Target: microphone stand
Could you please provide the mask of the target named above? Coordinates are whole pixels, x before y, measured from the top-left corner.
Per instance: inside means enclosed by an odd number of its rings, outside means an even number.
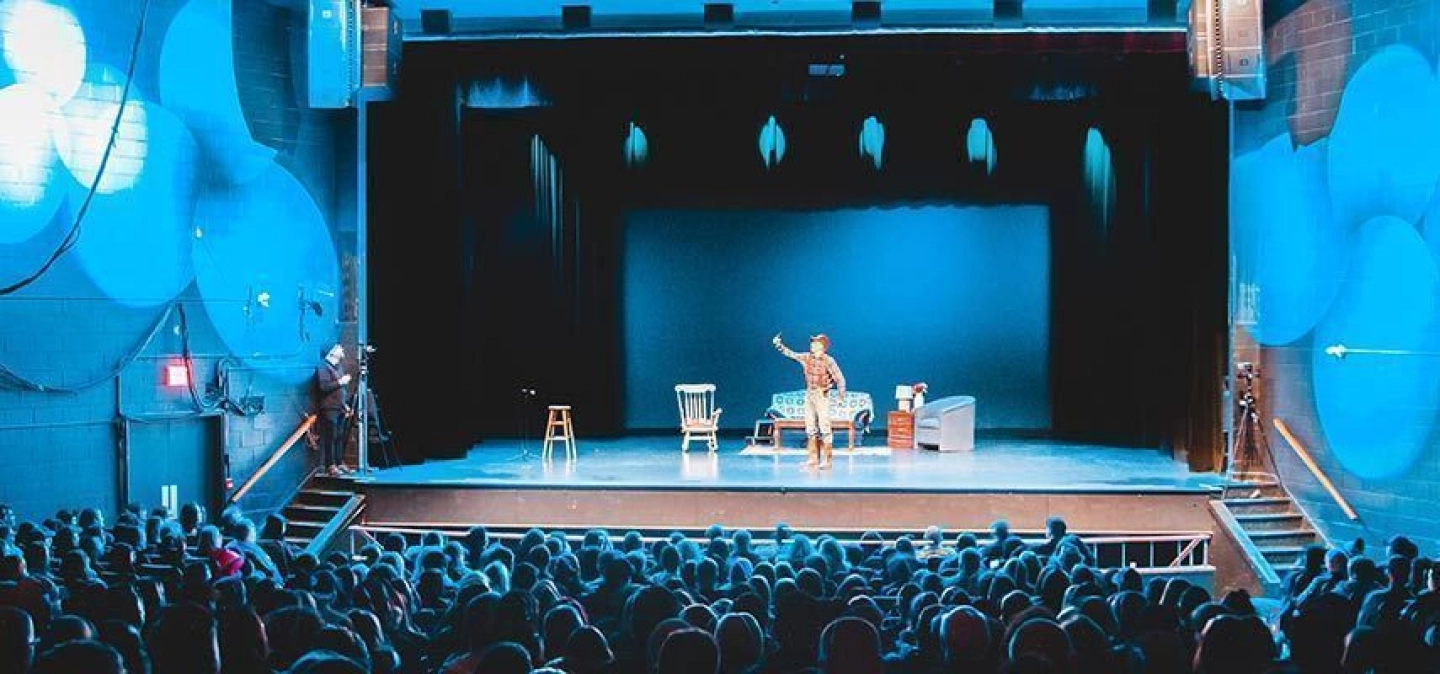
[[[522,388],[518,391],[517,404],[519,408],[517,416],[520,435],[520,453],[511,459],[517,461],[528,461],[536,456],[531,451],[532,440],[531,435],[531,422],[533,402],[537,394],[536,389]]]

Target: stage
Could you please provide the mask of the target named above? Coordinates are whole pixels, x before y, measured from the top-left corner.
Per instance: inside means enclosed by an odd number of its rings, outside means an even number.
[[[559,446],[552,461],[541,461],[539,440],[491,439],[471,449],[465,459],[431,461],[421,465],[376,471],[361,480],[376,485],[399,486],[593,489],[888,492],[1017,493],[1207,493],[1221,483],[1221,475],[1193,472],[1161,450],[982,435],[974,452],[942,453],[926,450],[891,450],[888,456],[849,456],[838,447],[832,470],[802,470],[803,452],[781,457],[742,455],[745,445],[742,439],[723,438],[718,452],[708,453],[702,443],[693,443],[689,453],[681,453],[677,435],[664,435],[578,440],[578,461],[565,462]],[[884,450],[883,437],[871,436],[859,450]]]
[[[699,443],[683,454],[674,434],[578,440],[578,461],[565,461],[560,447],[553,461],[539,459],[539,441],[489,440],[471,449],[464,458],[379,470],[352,479],[354,489],[366,499],[361,526],[372,531],[447,531],[457,534],[475,523],[515,535],[533,526],[576,533],[595,527],[660,536],[673,529],[697,534],[712,523],[764,532],[782,521],[801,531],[918,533],[933,524],[950,531],[983,531],[995,520],[1006,519],[1017,532],[1039,533],[1047,517],[1064,516],[1074,532],[1123,542],[1203,536],[1208,563],[1222,569],[1214,578],[1218,586],[1253,586],[1236,545],[1222,534],[1209,503],[1217,496],[1222,475],[1193,472],[1161,450],[981,435],[973,452],[944,454],[923,450],[894,450],[887,456],[847,456],[837,449],[832,470],[803,469],[803,456],[743,456],[744,441],[723,437],[718,452],[710,453]],[[878,450],[880,439],[872,436],[865,445]]]

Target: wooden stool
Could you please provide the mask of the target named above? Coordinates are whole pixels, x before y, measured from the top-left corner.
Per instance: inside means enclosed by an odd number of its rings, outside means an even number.
[[[554,440],[563,440],[566,452],[567,461],[577,459],[577,453],[571,415],[571,407],[567,405],[550,405],[548,409],[545,438],[542,447],[542,460],[548,460],[552,458]]]

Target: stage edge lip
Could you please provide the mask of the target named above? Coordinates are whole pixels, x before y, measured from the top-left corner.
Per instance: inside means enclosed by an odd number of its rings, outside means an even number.
[[[430,481],[403,482],[389,481],[379,482],[364,478],[352,480],[361,491],[369,491],[397,489],[461,489],[527,491],[608,491],[782,493],[949,494],[1050,494],[1073,495],[1216,495],[1222,490],[1221,485],[1208,486],[1070,487],[980,488],[962,488],[950,489],[858,486],[849,487],[803,486],[722,485],[697,485],[679,484],[671,485],[619,483],[611,484],[559,484],[506,481]]]

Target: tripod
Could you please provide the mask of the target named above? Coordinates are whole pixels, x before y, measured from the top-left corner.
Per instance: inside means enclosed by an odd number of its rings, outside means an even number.
[[[393,449],[392,440],[393,436],[384,422],[383,414],[376,395],[369,384],[369,372],[370,358],[374,351],[374,346],[363,344],[357,349],[359,376],[359,383],[349,406],[354,412],[347,420],[345,432],[347,438],[350,431],[358,425],[357,446],[359,473],[368,473],[373,469],[369,459],[369,446],[372,439],[378,442],[381,448],[381,459],[384,463],[384,468],[395,468],[400,466]]]
[[[1237,402],[1235,430],[1227,458],[1226,479],[1227,490],[1238,479],[1243,482],[1257,478],[1275,480],[1273,468],[1270,462],[1270,448],[1267,434],[1264,428],[1255,391],[1255,381],[1259,377],[1252,363],[1242,362],[1237,365],[1237,374],[1244,382],[1244,389]]]

